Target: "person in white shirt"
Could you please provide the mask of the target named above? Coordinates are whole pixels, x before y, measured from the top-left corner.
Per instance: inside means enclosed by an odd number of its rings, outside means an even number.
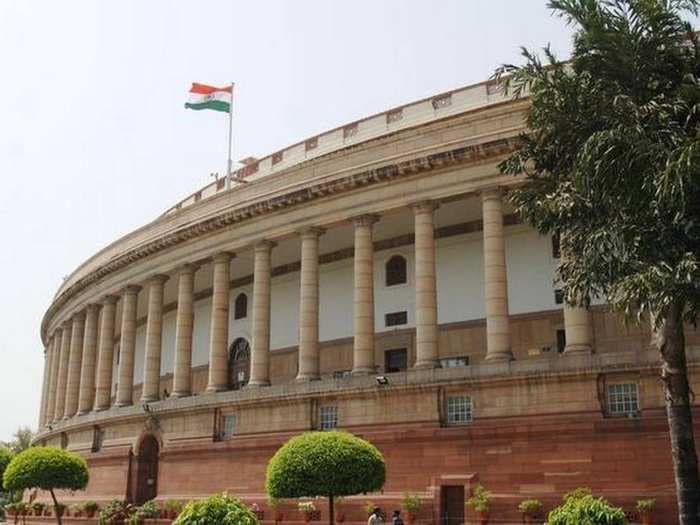
[[[369,517],[367,525],[384,525],[384,520],[382,516],[381,510],[379,507],[375,507],[372,513]]]

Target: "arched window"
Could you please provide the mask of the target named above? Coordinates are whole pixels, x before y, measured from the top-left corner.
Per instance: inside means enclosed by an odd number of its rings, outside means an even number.
[[[231,345],[229,351],[229,376],[230,388],[234,389],[239,389],[248,384],[250,372],[250,347],[248,341],[243,338],[237,338]]]
[[[401,284],[405,284],[407,281],[407,266],[406,259],[399,255],[393,255],[387,262],[385,267],[386,277],[386,286],[391,286]]]
[[[234,311],[234,319],[242,319],[247,317],[247,296],[245,293],[241,293],[235,298]]]

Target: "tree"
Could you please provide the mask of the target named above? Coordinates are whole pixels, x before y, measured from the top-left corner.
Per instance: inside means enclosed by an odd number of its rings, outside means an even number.
[[[34,435],[29,427],[20,427],[14,434],[14,439],[6,444],[15,455],[30,447]]]
[[[697,37],[682,16],[686,13],[697,14],[699,0],[550,0],[549,7],[575,28],[572,60],[562,64],[547,46],[544,59],[524,48],[524,66],[504,65],[495,74],[514,97],[529,95],[532,103],[525,118],[529,131],[523,134],[520,148],[500,165],[504,173],[526,177],[524,183],[510,195],[519,214],[540,232],[560,234],[564,257],[558,271],[567,303],[588,306],[592,298],[602,297],[614,308],[636,318],[651,322],[654,343],[660,354],[661,369],[681,524],[696,524],[700,491],[685,353],[684,322],[696,323],[700,304],[700,77],[700,56]]]
[[[329,502],[329,524],[334,525],[334,498],[338,496],[346,496],[378,490],[383,486],[385,479],[385,463],[382,455],[374,445],[347,432],[336,431],[307,432],[292,438],[279,449],[268,463],[266,485],[267,494],[272,498],[327,497]]]
[[[12,452],[6,447],[0,445],[0,479],[4,475],[4,471],[10,462],[12,458]]]
[[[77,454],[55,447],[32,447],[14,456],[5,470],[3,477],[3,484],[6,490],[15,491],[36,488],[49,491],[53,500],[58,525],[62,525],[61,512],[55,494],[55,489],[80,490],[86,487],[89,477],[87,465],[84,459]]]
[[[225,493],[211,496],[203,501],[194,501],[187,504],[172,525],[256,525],[259,523],[257,518],[251,509],[237,499],[233,498],[227,494]]]

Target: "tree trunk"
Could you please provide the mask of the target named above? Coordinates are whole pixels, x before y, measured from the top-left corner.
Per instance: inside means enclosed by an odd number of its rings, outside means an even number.
[[[329,525],[334,525],[335,520],[334,519],[334,496],[330,495],[332,496],[329,496]]]
[[[59,511],[59,505],[54,493],[53,489],[50,489],[50,493],[54,503],[54,510],[56,517],[58,525],[62,525],[62,516],[60,512]]]
[[[662,366],[662,379],[664,387],[665,400],[671,443],[673,464],[678,504],[680,525],[700,525],[698,514],[700,499],[700,481],[693,429],[689,384],[687,374],[684,333],[682,316],[684,308],[684,301],[676,301],[670,307],[665,319],[655,331],[656,344],[661,356]]]

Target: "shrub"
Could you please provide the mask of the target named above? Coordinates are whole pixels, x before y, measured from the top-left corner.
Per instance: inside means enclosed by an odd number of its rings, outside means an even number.
[[[88,514],[93,514],[97,512],[99,508],[99,505],[94,501],[85,501],[82,506],[84,511]]]
[[[115,499],[103,507],[100,512],[98,518],[98,525],[109,525],[113,523],[125,522],[131,518],[135,511],[135,507],[127,502],[117,499]]]
[[[225,493],[210,496],[206,500],[188,503],[174,522],[173,525],[256,525],[259,523],[254,513],[243,503],[237,499],[232,497]]]
[[[518,504],[518,509],[523,513],[533,513],[537,512],[542,509],[543,505],[539,500],[535,499],[525,499]]]
[[[6,490],[17,491],[36,488],[49,491],[54,502],[57,524],[62,525],[61,512],[58,512],[58,502],[55,496],[54,489],[79,490],[85,488],[89,478],[86,461],[76,454],[56,447],[32,447],[21,452],[12,458],[3,475],[3,484]]]
[[[487,491],[481,484],[474,485],[472,496],[467,500],[467,504],[473,508],[477,512],[483,513],[487,513],[490,509],[490,505],[491,493]]]
[[[546,525],[628,525],[623,509],[611,506],[604,498],[593,496],[588,489],[578,489],[566,495],[563,503],[549,513]]]
[[[656,504],[656,500],[652,498],[647,499],[641,499],[637,501],[636,508],[638,512],[643,513],[647,513],[653,510]]]
[[[139,525],[143,523],[144,519],[158,517],[159,513],[158,508],[153,500],[145,502],[143,505],[136,507],[132,507],[130,514],[126,521],[127,525]]]
[[[310,501],[300,501],[297,505],[298,510],[304,513],[312,513],[316,511],[316,507],[314,503]]]
[[[404,510],[408,513],[417,513],[421,506],[421,500],[417,495],[405,492],[402,499],[402,506]]]
[[[292,438],[279,449],[268,463],[267,471],[266,490],[270,496],[291,498],[323,496],[329,498],[329,523],[334,522],[333,501],[334,496],[345,496],[378,490],[383,486],[385,479],[385,464],[381,453],[370,443],[346,432],[336,431],[308,432]]]
[[[5,470],[12,458],[12,452],[6,447],[0,445],[0,480],[2,479]]]
[[[46,506],[44,503],[40,502],[33,502],[31,505],[32,510],[35,516],[39,516],[42,515],[44,510]]]

